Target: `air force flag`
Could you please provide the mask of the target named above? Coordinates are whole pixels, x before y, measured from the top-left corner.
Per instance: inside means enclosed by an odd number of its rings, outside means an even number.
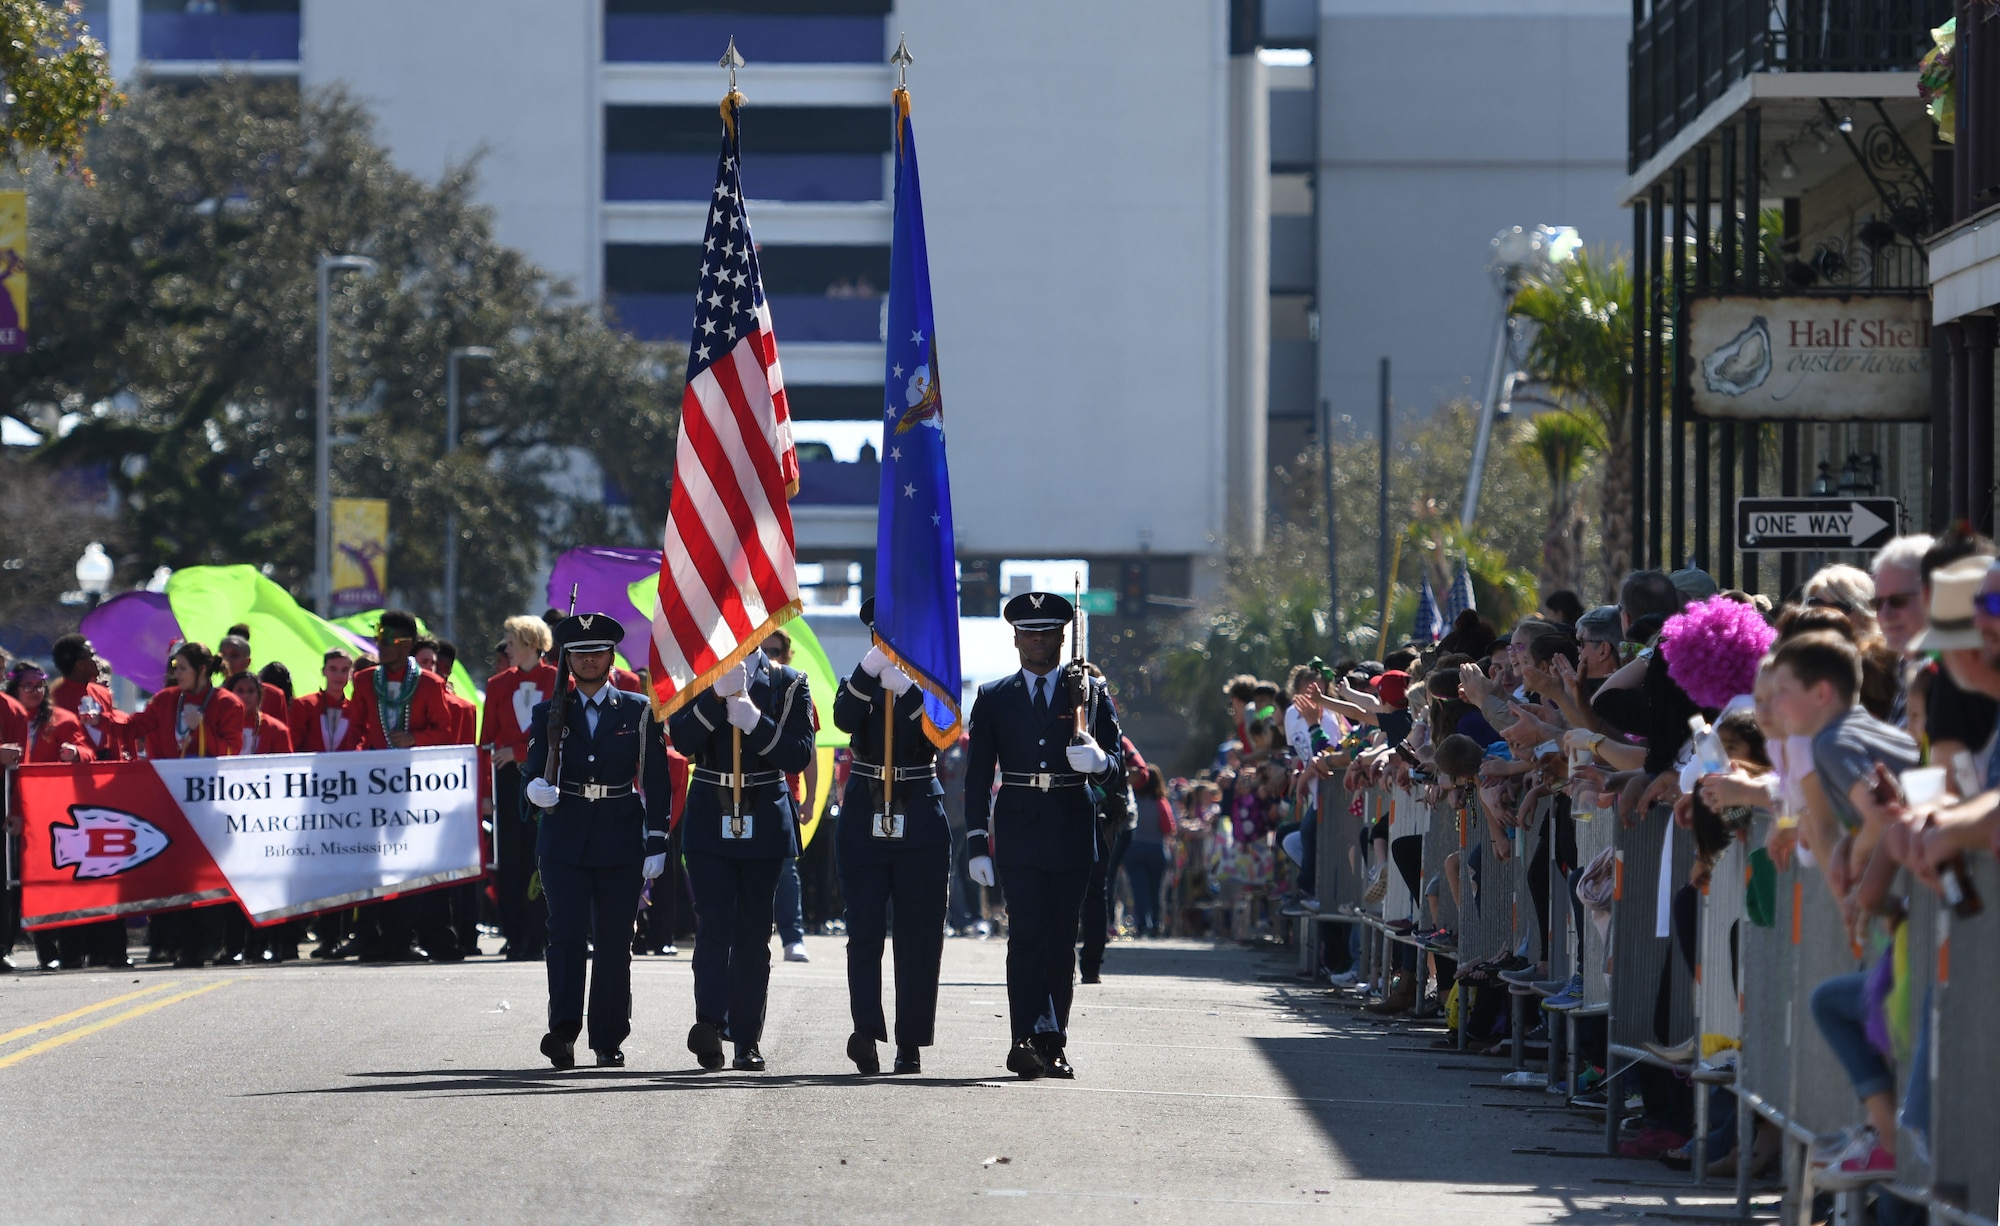
[[[925,732],[940,749],[950,746],[961,734],[961,679],[956,562],[939,368],[917,164],[907,91],[899,87],[894,94],[896,124],[893,240],[887,320],[886,388],[879,509],[874,629],[885,650],[925,691]]]

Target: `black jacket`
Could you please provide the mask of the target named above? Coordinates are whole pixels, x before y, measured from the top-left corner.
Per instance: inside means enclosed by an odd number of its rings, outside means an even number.
[[[952,841],[943,806],[943,790],[936,777],[906,781],[895,786],[896,811],[904,815],[903,838],[876,837],[874,815],[883,812],[881,782],[851,772],[844,791],[836,838],[841,862],[884,858],[902,849],[946,845]],[[850,734],[850,750],[855,760],[880,766],[883,758],[885,692],[880,681],[857,668],[835,694],[833,717],[836,727]],[[923,729],[924,694],[914,685],[896,700],[895,765],[901,768],[934,766],[938,753]]]
[[[589,731],[583,694],[569,694],[558,783],[566,784],[643,784],[642,790],[622,797],[594,800],[564,794],[554,809],[543,810],[522,800],[522,814],[539,814],[538,858],[585,867],[641,862],[649,854],[665,853],[672,789],[661,724],[649,718],[647,698],[608,687],[599,693],[603,704],[594,738]],[[549,702],[534,706],[528,752],[520,774],[523,782],[543,777],[548,751],[546,734]]]
[[[1087,868],[1098,854],[1094,797],[1090,787],[1053,787],[1046,791],[1030,786],[1003,785],[995,798],[991,788],[1001,774],[1073,773],[1066,758],[1075,720],[1074,710],[1060,699],[1052,704],[1047,721],[1036,720],[1030,692],[1020,672],[980,687],[970,714],[965,807],[969,856],[991,854],[1001,864],[1051,870]],[[1097,790],[1125,786],[1120,750],[1122,737],[1113,705],[1101,681],[1091,679],[1091,736],[1111,760],[1106,770],[1088,778]]]
[[[750,838],[724,839],[724,816],[732,810],[732,788],[692,776],[689,782],[683,817],[683,846],[687,851],[743,859],[780,858],[795,851],[795,805],[785,778],[742,789],[742,812],[751,816]],[[814,754],[812,704],[805,674],[773,663],[757,652],[747,675],[747,694],[761,713],[756,727],[742,735],[742,771],[747,775],[774,772],[790,775],[803,772]],[[733,771],[733,726],[728,722],[726,702],[710,688],[670,716],[667,724],[673,746],[698,768],[727,774]]]

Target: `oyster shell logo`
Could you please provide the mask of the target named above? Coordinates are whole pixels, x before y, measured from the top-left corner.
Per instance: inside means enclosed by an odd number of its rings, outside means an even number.
[[[122,811],[99,807],[71,806],[69,812],[75,824],[52,824],[50,828],[53,865],[58,868],[75,867],[74,879],[97,879],[115,876],[142,865],[165,851],[171,842],[167,834],[146,820]]]
[[[1741,332],[1703,358],[1701,364],[1704,381],[1709,392],[1729,396],[1739,396],[1754,390],[1765,382],[1772,370],[1772,347],[1766,318],[1758,315]]]

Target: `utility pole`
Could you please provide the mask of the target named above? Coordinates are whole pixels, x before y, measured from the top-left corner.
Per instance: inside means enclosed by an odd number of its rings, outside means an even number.
[[[1391,541],[1389,513],[1391,469],[1391,362],[1388,356],[1380,358],[1378,391],[1380,420],[1379,433],[1378,497],[1378,583],[1382,612],[1380,633],[1385,641],[1392,600],[1392,581],[1390,559]],[[1378,642],[1378,658],[1385,643]]]
[[[1319,403],[1319,429],[1322,464],[1322,488],[1325,524],[1330,636],[1331,642],[1328,660],[1339,660],[1342,648],[1336,538],[1336,523],[1333,474],[1334,452],[1331,436],[1332,420],[1330,401],[1323,397]]]

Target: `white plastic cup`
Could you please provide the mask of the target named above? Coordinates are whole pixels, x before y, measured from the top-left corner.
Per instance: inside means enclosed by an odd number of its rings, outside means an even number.
[[[1905,800],[1911,806],[1918,806],[1937,800],[1945,794],[1947,787],[1947,769],[1941,765],[1908,769],[1900,774],[1900,782]]]

